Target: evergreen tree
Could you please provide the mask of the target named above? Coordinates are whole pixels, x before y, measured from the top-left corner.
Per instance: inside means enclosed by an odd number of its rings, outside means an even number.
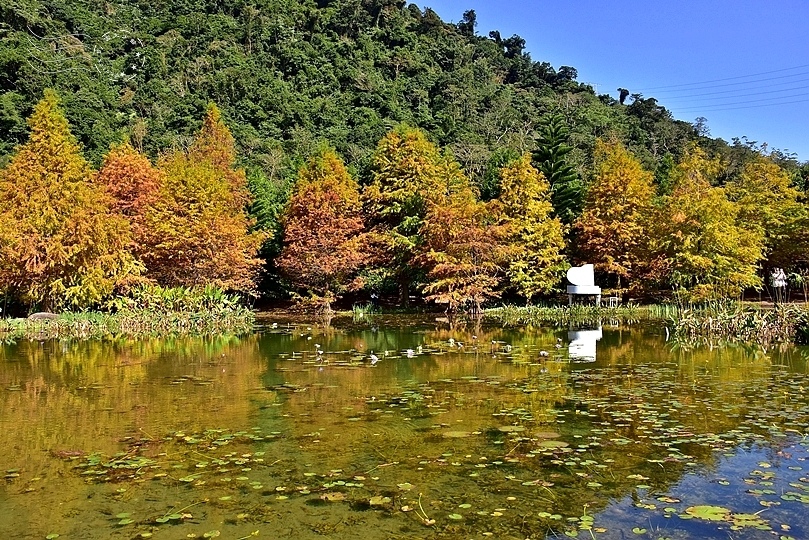
[[[551,193],[551,199],[556,215],[566,224],[571,224],[580,213],[583,191],[581,182],[574,168],[566,161],[565,157],[573,148],[567,144],[570,131],[561,115],[552,115],[542,123],[537,140],[537,146],[533,158],[538,170],[541,171],[550,185]]]

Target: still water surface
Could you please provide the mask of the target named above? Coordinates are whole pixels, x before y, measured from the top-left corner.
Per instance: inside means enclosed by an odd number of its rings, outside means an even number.
[[[450,327],[444,320],[378,318],[366,324],[334,320],[331,326],[278,320],[252,336],[128,341],[26,341],[0,347],[0,531],[2,538],[126,539],[241,538],[474,538],[809,539],[809,376],[806,349],[790,347],[765,351],[734,347],[675,347],[660,328],[608,325],[581,334],[555,328],[535,329],[472,325]]]

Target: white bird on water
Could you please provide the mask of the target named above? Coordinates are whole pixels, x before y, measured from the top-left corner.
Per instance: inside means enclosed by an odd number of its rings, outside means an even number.
[[[370,357],[371,365],[375,365],[379,360],[378,356],[373,353],[373,350],[370,355]]]

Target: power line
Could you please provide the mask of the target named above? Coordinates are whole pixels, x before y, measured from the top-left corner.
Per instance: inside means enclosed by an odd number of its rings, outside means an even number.
[[[723,90],[711,92],[697,93],[690,95],[664,97],[668,100],[687,99],[692,96],[696,97],[723,94],[731,94],[747,90],[747,88],[739,88],[741,89]],[[792,81],[782,82],[750,88],[751,90],[756,89],[765,89],[796,83],[809,81],[809,78],[805,78]]]
[[[765,75],[809,67],[809,64],[786,68],[752,74],[704,81],[692,83],[687,83],[672,85],[653,87],[647,88],[647,90],[657,90],[669,88],[677,88],[685,86],[689,86],[734,80],[743,78],[756,77],[761,75]]]
[[[771,103],[734,107],[710,108],[713,106],[708,106],[709,108],[696,107],[692,107],[677,109],[672,109],[672,112],[676,111],[681,113],[686,112],[690,114],[706,112],[715,112],[733,110],[759,108],[802,103],[809,102],[809,98],[798,100],[785,102]]]
[[[690,96],[679,96],[671,98],[666,98],[666,101],[706,101],[725,100],[751,96],[758,96],[768,94],[774,94],[792,91],[809,89],[809,86],[801,86],[797,87],[793,87],[776,90],[772,90],[726,96],[714,97],[702,97],[726,92],[718,92],[706,94]]]
[[[723,104],[716,104],[716,106],[735,105],[739,105],[744,104],[761,102],[768,101],[772,101],[772,98],[761,98],[763,99],[758,99],[736,102],[731,102]],[[804,92],[785,96],[781,96],[776,99],[784,99],[801,97],[805,97],[809,98],[809,93]],[[694,108],[699,109],[704,107],[702,106],[694,106],[685,108]]]
[[[706,90],[716,88],[722,88],[732,86],[748,85],[752,83],[763,82],[767,82],[776,80],[787,79],[802,76],[809,75],[809,72],[802,72],[793,74],[776,77],[769,77],[760,79],[756,79],[748,81],[702,86],[698,86],[691,88],[685,88],[670,90],[665,90],[661,93],[669,93],[688,92],[696,90]],[[693,83],[697,85],[702,83]]]

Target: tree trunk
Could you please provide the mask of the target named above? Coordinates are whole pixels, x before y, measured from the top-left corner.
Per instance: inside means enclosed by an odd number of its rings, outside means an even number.
[[[409,291],[410,285],[409,281],[405,278],[399,278],[399,302],[400,306],[405,307],[409,307]]]

